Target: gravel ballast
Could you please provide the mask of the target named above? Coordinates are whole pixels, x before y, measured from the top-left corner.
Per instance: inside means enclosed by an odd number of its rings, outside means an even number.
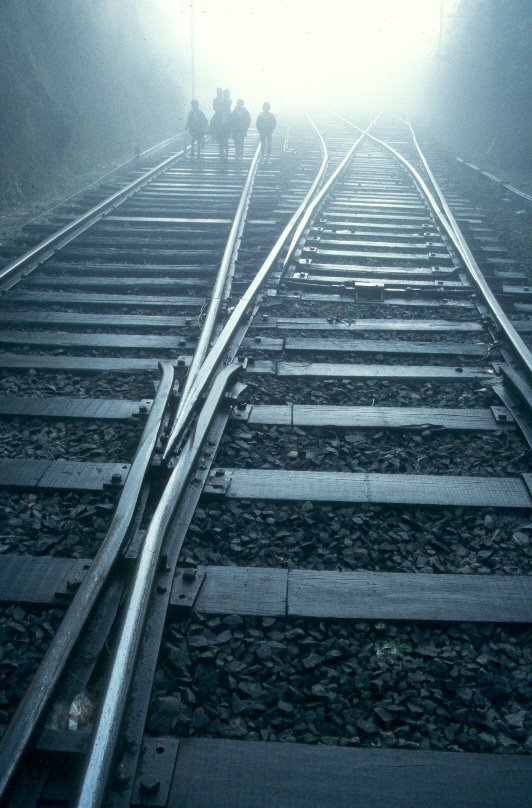
[[[341,318],[348,321],[360,318],[405,319],[437,319],[444,318],[449,320],[466,321],[478,321],[478,313],[476,308],[468,306],[446,305],[443,301],[434,306],[413,306],[345,301],[332,302],[288,300],[280,296],[276,302],[261,308],[259,319],[263,312],[269,314],[272,318],[279,317],[322,317]]]
[[[271,375],[247,374],[244,380],[248,386],[241,400],[249,404],[282,404],[291,403],[315,405],[392,406],[471,408],[479,407],[500,406],[501,401],[488,384],[480,382],[476,383],[455,382],[451,383],[432,382],[407,383],[373,380],[360,381],[344,378],[325,379],[321,378],[306,379],[302,376],[295,378],[277,378]]]
[[[488,335],[481,332],[451,332],[397,331],[384,330],[380,331],[362,331],[303,329],[285,329],[281,328],[273,329],[257,328],[250,332],[250,337],[255,341],[257,337],[261,339],[281,338],[288,339],[304,337],[310,341],[319,339],[350,340],[376,340],[390,342],[406,342],[408,347],[408,342],[420,342],[438,345],[449,343],[471,344],[482,343],[486,344],[486,351],[490,341]],[[260,347],[259,342],[256,347]]]
[[[110,525],[119,493],[42,492],[22,492],[0,489],[0,554],[43,555],[66,557],[94,557]]]
[[[216,503],[204,498],[196,512],[187,535],[182,557],[199,564],[280,567],[326,570],[363,570],[401,572],[482,574],[525,574],[532,569],[532,520],[529,514],[488,509],[392,507],[365,504],[348,506],[306,502],[300,503],[281,503],[256,500],[228,500]]]
[[[37,418],[11,418],[0,420],[0,458],[26,458],[52,460],[62,459],[97,462],[118,462],[127,463],[132,461],[144,426],[143,421],[130,419],[127,423],[110,423],[79,421],[75,422],[55,420],[51,423]]]
[[[167,624],[152,699],[147,731],[155,735],[199,736],[336,745],[479,752],[524,752],[532,748],[528,730],[532,716],[526,709],[532,691],[528,682],[531,673],[530,632],[516,628],[467,624],[439,627],[403,626],[359,622],[343,624],[313,621],[231,616],[203,618],[197,615]]]
[[[389,354],[381,353],[348,353],[331,351],[327,352],[309,351],[290,351],[280,352],[257,351],[253,350],[252,356],[256,360],[269,360],[301,363],[302,365],[314,363],[334,363],[368,365],[376,364],[409,366],[454,367],[465,367],[483,370],[489,366],[489,359],[479,361],[479,357],[459,356],[446,356],[423,354],[393,353]]]
[[[516,430],[491,433],[442,433],[436,428],[413,430],[406,434],[396,431],[341,429],[304,429],[296,427],[258,426],[252,428],[233,426],[224,436],[214,463],[221,467],[286,469],[295,470],[356,472],[361,470],[370,472],[496,476],[508,476],[527,472],[530,468],[531,452]]]
[[[90,373],[80,376],[70,373],[39,372],[33,369],[16,372],[0,370],[0,390],[2,396],[20,396],[36,398],[57,396],[79,398],[100,398],[136,400],[149,399],[154,397],[159,378],[157,374],[148,373],[122,374]]]
[[[2,736],[18,704],[24,695],[64,615],[64,609],[36,609],[14,605],[0,607],[0,736]]]
[[[39,347],[35,345],[28,345],[22,343],[10,346],[10,350],[0,351],[0,362],[3,355],[14,353],[21,356],[29,356],[33,357],[46,356],[56,357],[60,356],[71,357],[114,358],[147,359],[147,358],[171,360],[176,359],[181,355],[178,350],[156,349],[151,348],[145,349],[84,348],[83,346],[68,348],[59,348],[51,346]]]

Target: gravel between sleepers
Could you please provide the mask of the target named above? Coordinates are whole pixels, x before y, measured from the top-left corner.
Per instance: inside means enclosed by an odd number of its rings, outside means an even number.
[[[41,609],[11,605],[0,607],[0,645],[2,649],[0,663],[0,736],[2,736],[18,704],[24,695],[64,615],[64,609]]]
[[[49,492],[22,492],[0,489],[0,554],[15,553],[21,555],[47,555],[63,557],[94,557],[110,525],[116,504],[118,494],[111,493]]]
[[[389,342],[421,342],[433,345],[440,345],[448,343],[485,344],[487,352],[489,345],[489,335],[481,332],[434,332],[412,331],[357,331],[349,332],[342,330],[335,331],[303,329],[285,329],[281,328],[273,329],[257,328],[249,332],[249,336],[254,342],[257,337],[264,339],[281,339],[304,338],[310,341],[315,340],[329,339],[338,341],[343,339],[347,342],[351,340],[383,340]],[[260,343],[255,343],[254,347],[260,347]]]
[[[36,418],[11,418],[0,420],[0,458],[27,458],[53,460],[62,459],[98,462],[116,462],[127,463],[132,461],[141,436],[145,421],[130,419],[126,422],[53,421],[52,423]]]
[[[278,302],[274,302],[270,305],[266,302],[259,312],[258,320],[264,312],[274,317],[338,317],[346,319],[369,318],[396,319],[444,319],[462,321],[478,321],[479,316],[475,307],[447,305],[442,301],[439,306],[404,306],[387,304],[340,301],[332,303],[305,301],[287,301],[280,297]]]
[[[69,373],[38,372],[35,368],[18,372],[0,370],[0,394],[4,396],[22,396],[36,398],[55,396],[82,398],[102,398],[136,400],[149,399],[154,397],[159,378],[157,374],[146,372],[135,374],[121,374],[91,373],[81,376]]]
[[[0,363],[3,353],[14,353],[18,355],[31,356],[55,356],[105,358],[144,358],[165,359],[169,360],[176,359],[181,355],[179,350],[169,349],[155,349],[151,348],[141,349],[88,348],[78,346],[59,348],[51,346],[45,346],[41,348],[35,345],[27,345],[22,343],[10,345],[9,350],[0,350]]]
[[[332,379],[295,377],[285,378],[250,373],[245,376],[244,381],[248,386],[241,400],[249,404],[298,404],[339,406],[343,405],[360,406],[401,406],[467,408],[500,406],[501,401],[488,384],[481,382],[472,383],[454,382],[450,383],[434,382],[424,382],[404,383],[397,381],[381,381],[377,380],[361,381],[345,378],[336,378]]]
[[[336,351],[332,349],[328,351],[280,351],[256,350],[252,348],[252,355],[255,360],[269,360],[301,363],[302,365],[316,363],[335,363],[369,365],[376,364],[409,366],[428,365],[435,367],[451,367],[455,368],[472,367],[480,370],[489,367],[491,361],[501,361],[502,357],[490,357],[454,356],[423,354],[395,353],[388,354],[380,352],[370,353],[360,353]]]
[[[516,430],[491,433],[441,433],[438,429],[412,430],[408,433],[382,430],[310,429],[275,426],[233,426],[225,434],[215,460],[216,465],[243,468],[264,468],[319,471],[328,470],[351,472],[363,471],[374,472],[434,474],[456,474],[490,476],[506,476],[528,472],[531,466],[532,454]]]
[[[167,623],[150,709],[148,731],[155,735],[201,736],[317,744],[479,752],[525,752],[532,749],[530,729],[532,713],[527,711],[532,690],[529,683],[532,670],[529,632],[520,628],[469,624],[432,627],[359,622],[348,623],[231,616],[203,617],[196,615]]]
[[[84,301],[78,305],[46,302],[46,310],[52,312],[76,313],[85,311],[95,314],[100,314],[112,318],[115,314],[129,315],[168,316],[191,317],[193,323],[197,323],[201,306],[149,306],[109,305],[105,306],[96,301],[92,302]],[[42,305],[42,301],[29,300],[26,302],[10,300],[7,296],[2,302],[5,307],[5,311],[16,311],[21,309],[37,311]]]
[[[500,239],[500,244],[507,249],[510,257],[517,261],[515,268],[530,274],[530,203],[489,179],[452,158],[447,158],[441,164],[445,171],[444,194],[450,188],[467,201],[471,200],[472,206],[477,206],[485,222]],[[475,254],[481,255],[472,238],[469,242]],[[467,238],[470,228],[463,222],[462,227]],[[489,159],[480,161],[489,171]],[[495,174],[499,174],[498,169],[493,169]]]
[[[349,505],[314,503],[277,503],[258,500],[229,500],[215,503],[204,497],[195,513],[184,545],[182,558],[197,564],[281,567],[326,570],[363,570],[404,572],[483,574],[524,574],[532,570],[532,516],[523,512],[486,509],[393,507],[363,504]]]
[[[123,336],[130,334],[136,336],[144,334],[151,336],[173,336],[178,335],[191,341],[197,338],[199,331],[197,324],[193,326],[175,326],[171,331],[169,328],[154,326],[147,329],[138,328],[133,324],[127,326],[113,324],[113,315],[108,315],[109,323],[105,325],[93,326],[82,324],[64,324],[56,325],[51,323],[48,329],[39,324],[35,326],[28,325],[23,332],[35,335],[40,333],[48,334],[53,330],[59,330],[63,333],[77,334],[81,332],[85,334],[109,334]],[[11,324],[7,323],[5,327],[0,318],[0,337],[3,330],[12,331]]]

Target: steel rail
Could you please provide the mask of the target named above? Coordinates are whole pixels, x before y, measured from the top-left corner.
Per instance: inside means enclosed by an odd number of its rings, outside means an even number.
[[[408,116],[404,118],[394,115],[387,116],[399,121],[409,129],[410,136],[416,148],[419,157],[422,163],[426,173],[430,180],[434,190],[438,198],[449,223],[454,230],[460,232],[459,227],[443,194],[437,183],[425,157],[420,150],[418,142]]]
[[[158,504],[142,546],[117,648],[105,693],[100,706],[87,757],[77,805],[86,808],[95,808],[101,805],[104,798],[134,665],[144,625],[151,592],[158,567],[159,557],[166,531],[176,507],[183,493],[193,466],[224,393],[235,374],[241,370],[241,365],[232,364],[220,372],[216,377],[194,427],[183,447],[176,466],[173,471]],[[308,202],[326,168],[328,159],[324,153],[320,170],[303,202]],[[292,231],[291,226],[283,239],[283,243]],[[247,179],[255,174],[251,168]],[[237,214],[235,221],[242,216]]]
[[[442,210],[426,183],[414,166],[394,148],[385,142],[367,132],[369,137],[391,152],[410,172],[418,183],[431,207],[450,238],[461,257],[468,272],[478,289],[485,303],[526,369],[528,374],[532,376],[532,353],[514,327],[498,302],[485,279],[451,211],[445,201],[445,210]],[[438,196],[443,200],[443,195],[429,168],[429,175]],[[354,128],[361,129],[357,125],[338,115],[336,116]],[[423,162],[426,166],[426,160],[417,146]]]
[[[256,151],[241,196],[221,262],[208,311],[182,392],[176,418],[180,416],[195,380],[209,348],[214,328],[224,294],[228,274],[231,267],[235,263],[249,205],[249,201],[260,159],[260,145]],[[322,136],[311,119],[307,116],[318,137],[322,154],[322,162],[320,169],[305,198],[311,198],[317,187],[327,166],[323,158],[327,155],[327,150]],[[299,228],[289,249],[289,255],[294,250],[299,234]]]
[[[450,222],[457,234],[463,237],[459,226],[450,207],[447,202],[433,173],[423,152],[422,151],[411,123],[407,115],[407,119],[397,118],[408,127],[413,142],[415,146],[416,150],[434,189]],[[486,172],[481,172],[490,178],[496,181],[500,184],[505,185],[502,181]],[[532,197],[518,191],[519,194],[532,201]]]
[[[480,289],[485,301],[493,313],[501,327],[527,369],[529,374],[532,374],[532,353],[515,328],[505,313],[491,290],[470,249],[458,223],[435,177],[421,148],[409,119],[407,118],[406,123],[408,127],[417,152],[434,189],[440,201],[448,220],[456,235],[458,241],[468,259],[466,265],[475,282]],[[498,317],[496,309],[501,316],[502,320]]]
[[[0,270],[0,291],[5,291],[18,281],[21,275],[32,271],[44,260],[51,256],[58,247],[63,247],[90,227],[111,209],[119,204],[169,167],[186,153],[188,147],[171,156],[130,183],[55,232]]]
[[[529,194],[504,181],[495,175],[457,156],[455,159],[462,164],[483,175],[515,194],[528,201],[532,201],[532,195]]]
[[[328,151],[323,137],[321,133],[317,128],[311,118],[307,116],[316,133],[319,141],[322,154],[322,163],[319,171],[304,199],[311,200],[319,185],[326,170],[328,163]],[[283,269],[285,269],[291,259],[301,236],[310,217],[310,211],[307,216],[306,212],[295,230],[289,246],[287,254],[283,262]]]
[[[172,364],[166,361],[159,365],[162,372],[162,378],[118,504],[106,537],[74,596],[72,601],[24,697],[20,703],[0,743],[0,796],[1,800],[32,736],[79,636],[102,590],[122,546],[131,525],[136,504],[156,442],[157,436],[165,408],[172,389],[174,372]]]
[[[41,211],[36,215],[31,218],[11,227],[2,237],[9,237],[10,234],[19,230],[47,216],[64,205],[71,200],[74,199],[100,183],[121,171],[132,163],[144,157],[148,157],[168,146],[174,141],[182,137],[185,133],[181,132],[160,142],[138,154],[134,155],[81,188],[51,207]]]
[[[363,139],[364,133],[353,145],[318,194],[312,199],[312,188],[317,187],[314,183],[302,202],[285,227],[248,288],[234,309],[217,340],[206,357],[186,400],[182,404],[181,410],[174,423],[162,459],[167,459],[185,429],[193,410],[199,401],[243,319],[249,307],[253,302],[279,256],[286,242],[301,219],[310,208],[309,217],[347,165],[355,150]],[[327,153],[323,158],[319,173],[323,177],[328,161]]]
[[[230,270],[236,260],[245,223],[251,194],[254,184],[259,163],[260,149],[259,144],[253,157],[233,220],[213,289],[209,306],[192,360],[186,378],[181,395],[176,417],[180,414],[182,407],[188,396],[209,348],[215,325],[224,296],[224,292]]]
[[[203,444],[222,397],[234,376],[242,370],[242,365],[232,364],[218,374],[193,430],[184,445],[183,450],[158,503],[140,551],[110,674],[94,725],[77,802],[78,808],[97,808],[102,805],[114,755],[135,662],[143,630],[152,589],[159,565],[159,558],[164,538],[174,512],[187,484],[194,464]]]

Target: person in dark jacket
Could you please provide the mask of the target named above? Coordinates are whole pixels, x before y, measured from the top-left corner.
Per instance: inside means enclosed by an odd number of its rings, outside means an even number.
[[[216,110],[212,118],[210,124],[210,132],[214,140],[218,143],[219,155],[220,159],[223,161],[227,160],[228,154],[228,144],[230,133],[230,116],[224,108]]]
[[[256,122],[256,126],[260,136],[262,159],[264,160],[269,158],[271,153],[272,134],[277,124],[275,116],[271,112],[269,103],[265,102],[262,107],[262,111],[259,115]]]
[[[244,141],[251,122],[251,117],[248,111],[245,107],[243,99],[238,99],[235,108],[231,114],[230,125],[231,136],[234,142],[235,148],[235,156],[237,160],[243,160]]]
[[[231,92],[228,88],[223,91],[223,96],[222,105],[227,114],[230,114],[232,106]]]
[[[218,87],[216,91],[216,95],[214,99],[212,105],[214,113],[223,108],[224,98],[223,91],[223,87]]]
[[[200,158],[205,135],[208,130],[208,122],[206,117],[203,112],[199,109],[199,103],[196,99],[191,102],[191,108],[189,112],[186,125],[186,129],[189,133],[191,140],[191,148],[190,155],[193,160],[194,157],[195,147],[197,144],[197,158]]]

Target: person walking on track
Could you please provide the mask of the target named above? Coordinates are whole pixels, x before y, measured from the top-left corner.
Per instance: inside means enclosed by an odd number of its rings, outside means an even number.
[[[193,160],[196,146],[197,146],[197,158],[200,159],[205,134],[208,132],[208,122],[206,117],[203,112],[199,109],[199,102],[196,100],[192,100],[190,109],[186,125],[186,129],[189,133],[191,140],[191,148],[190,155]]]
[[[270,103],[264,102],[262,107],[262,111],[259,115],[256,122],[256,126],[260,136],[262,159],[265,160],[269,159],[271,152],[272,138],[272,134],[277,124],[276,117],[270,112]]]
[[[225,109],[218,109],[214,114],[210,123],[210,132],[214,140],[218,143],[219,155],[221,161],[227,160],[228,154],[228,144],[230,133],[230,116]]]
[[[231,114],[230,126],[231,136],[234,142],[235,148],[235,156],[237,160],[243,160],[244,141],[251,122],[251,117],[249,111],[245,108],[243,99],[238,99],[235,108]]]

